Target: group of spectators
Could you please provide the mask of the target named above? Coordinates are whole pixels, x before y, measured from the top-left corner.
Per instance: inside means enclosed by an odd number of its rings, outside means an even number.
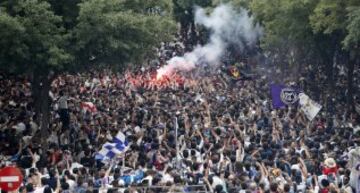
[[[346,111],[345,105],[346,99],[339,97],[333,99],[333,110],[325,104],[322,112],[311,122],[294,105],[283,109],[273,109],[269,95],[269,79],[264,75],[243,79],[234,79],[229,74],[218,72],[202,77],[177,75],[160,80],[156,79],[156,68],[144,67],[135,71],[128,71],[124,73],[115,73],[109,70],[93,71],[76,74],[61,74],[53,81],[49,95],[52,101],[50,123],[48,127],[47,149],[40,143],[43,129],[37,122],[31,90],[30,81],[23,77],[3,75],[0,78],[0,166],[17,166],[23,171],[24,179],[19,191],[24,193],[61,192],[85,193],[90,192],[142,192],[138,187],[149,187],[145,192],[196,192],[205,189],[210,192],[223,193],[253,193],[312,192],[316,193],[341,192],[360,192],[360,150],[358,146],[360,140],[359,113]],[[111,141],[118,131],[122,131],[130,143],[129,150],[106,164],[94,158],[104,142]],[[299,80],[298,86],[307,86],[306,81],[312,82],[322,77],[316,73],[314,78],[304,77]],[[170,57],[181,51],[181,44],[173,44],[177,51],[164,54]],[[344,89],[346,85],[341,77],[335,88]],[[91,108],[84,108],[83,102],[94,104]],[[306,75],[311,75],[311,69],[307,69]],[[354,74],[360,78],[359,69]],[[158,63],[167,58],[160,57]],[[159,51],[159,55],[163,55],[163,51]]]

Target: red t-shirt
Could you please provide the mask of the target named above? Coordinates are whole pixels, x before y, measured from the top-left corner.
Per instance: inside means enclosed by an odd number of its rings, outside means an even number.
[[[335,174],[336,174],[336,173],[338,169],[336,165],[335,167],[331,168],[324,167],[322,171],[324,175]]]
[[[321,188],[320,193],[328,193],[330,191],[326,188],[322,189]]]

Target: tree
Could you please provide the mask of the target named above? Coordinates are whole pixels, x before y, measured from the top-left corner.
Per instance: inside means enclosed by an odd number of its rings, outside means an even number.
[[[176,27],[171,17],[171,5],[168,5],[165,0],[156,5],[154,1],[133,1],[129,0],[125,1],[109,0],[89,0],[80,4],[80,11],[77,24],[74,30],[74,37],[77,43],[75,50],[77,56],[79,56],[80,62],[95,64],[101,63],[122,64],[129,62],[140,62],[148,55],[153,52],[153,46],[157,45],[161,42],[171,40],[176,29]]]
[[[261,47],[273,60],[275,64],[280,64],[283,69],[291,67],[295,68],[297,72],[301,72],[302,64],[308,63],[312,60],[315,53],[314,36],[309,21],[309,16],[312,12],[315,6],[316,1],[294,0],[279,0],[267,1],[263,0],[257,1],[250,1],[250,10],[255,16],[257,20],[264,28],[265,33],[261,41]]]
[[[61,17],[57,16],[51,11],[50,6],[47,2],[35,0],[23,0],[11,6],[12,10],[10,11],[13,16],[4,11],[1,12],[0,19],[0,34],[2,38],[0,45],[2,48],[0,52],[0,67],[4,70],[20,73],[26,73],[32,77],[33,95],[38,121],[41,120],[42,138],[46,140],[49,117],[49,91],[52,78],[49,73],[61,70],[71,61],[72,57],[64,48],[66,40],[66,36],[61,25]]]
[[[229,3],[235,7],[240,8],[240,7],[248,9],[249,7],[249,5],[250,1],[248,0],[212,0],[212,4],[215,6],[221,4],[225,4]]]
[[[0,48],[0,68],[5,71],[27,74],[31,77],[33,97],[35,101],[35,109],[38,123],[40,122],[42,137],[45,149],[48,131],[50,114],[50,107],[49,92],[52,81],[58,73],[88,68],[100,64],[112,65],[113,64],[126,65],[132,62],[140,62],[146,58],[160,42],[172,39],[176,28],[172,18],[172,4],[165,0],[120,0],[88,0],[76,5],[75,1],[9,0],[0,3]]]
[[[349,57],[350,59],[348,65],[348,92],[349,90],[348,97],[348,106],[353,110],[351,111],[355,111],[355,107],[353,98],[353,94],[356,93],[355,87],[353,85],[353,72],[355,68],[355,65],[360,65],[360,46],[359,48],[360,42],[360,6],[354,6],[348,8],[348,25],[346,26],[347,34],[343,42],[344,47],[348,52],[349,50]]]
[[[341,42],[345,34],[345,30],[346,22],[342,22],[346,19],[346,2],[339,0],[320,0],[317,4],[314,10],[313,14],[310,15],[310,23],[312,27],[315,34],[321,37],[323,47],[326,47],[327,49],[319,49],[321,57],[326,68],[329,90],[331,92],[333,91],[334,79],[334,73],[333,71],[334,63],[337,63],[339,56],[345,54],[341,52]]]
[[[47,0],[51,6],[51,8],[55,14],[62,17],[64,28],[67,30],[72,30],[72,29],[77,23],[77,19],[79,12],[79,8],[78,4],[81,3],[81,0],[60,0],[62,1],[56,0]]]
[[[172,16],[173,6],[173,5],[172,1],[164,0],[134,0],[136,1],[130,0],[126,0],[123,4],[124,8],[127,10],[131,10],[138,13],[149,14],[159,15],[168,16]]]
[[[348,68],[348,105],[353,107],[352,96],[353,89],[352,82],[354,63],[354,59],[359,57],[354,53],[358,53],[357,49],[359,28],[358,9],[360,2],[355,0],[316,0],[312,1],[306,0],[276,0],[272,1],[254,0],[250,2],[250,8],[258,20],[264,27],[265,34],[262,40],[262,48],[274,58],[276,63],[287,64],[283,68],[293,63],[300,68],[304,64],[311,64],[322,67],[326,72],[327,78],[326,83],[327,93],[333,93],[336,79],[333,68],[335,64],[347,64]],[[297,72],[301,72],[299,68]]]
[[[174,16],[176,21],[180,23],[181,29],[180,28],[180,33],[184,41],[185,45],[187,49],[191,49],[193,48],[189,45],[195,44],[198,38],[196,34],[196,27],[194,21],[194,11],[196,6],[204,7],[208,7],[212,5],[212,0],[173,0],[174,8]]]
[[[346,26],[347,34],[343,42],[346,49],[358,48],[359,47],[360,39],[360,6],[349,7],[348,10],[348,20],[347,18],[348,25]]]
[[[333,63],[340,63],[337,61],[341,60],[341,63],[347,66],[348,70],[348,74],[347,81],[348,85],[347,90],[347,101],[348,109],[354,111],[353,94],[354,87],[353,86],[353,78],[354,64],[359,56],[356,56],[356,47],[350,47],[354,42],[352,37],[360,28],[353,28],[358,21],[356,21],[357,16],[356,7],[360,6],[360,2],[353,0],[342,1],[340,0],[320,0],[310,18],[310,22],[314,30],[314,33],[329,37],[331,44],[326,47],[328,48],[323,51],[328,50],[327,54],[323,55],[324,61],[326,58],[330,59],[328,62],[327,73],[330,90],[332,93],[334,84]]]

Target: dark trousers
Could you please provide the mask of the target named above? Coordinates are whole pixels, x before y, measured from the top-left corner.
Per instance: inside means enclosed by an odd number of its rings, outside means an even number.
[[[69,114],[68,109],[59,109],[59,113],[61,122],[62,122],[62,126],[64,129],[68,129],[69,127],[70,122],[70,118]]]

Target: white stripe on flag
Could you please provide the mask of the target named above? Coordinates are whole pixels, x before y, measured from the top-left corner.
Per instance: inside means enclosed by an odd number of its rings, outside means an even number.
[[[117,155],[123,153],[123,151],[118,149],[119,148],[117,148],[115,143],[107,143],[109,142],[105,143],[103,146],[103,149],[107,150],[106,153],[104,151],[105,155],[104,153],[105,156],[107,152],[111,151]]]
[[[98,153],[105,156],[108,152],[109,150],[103,147]]]
[[[122,151],[121,151],[114,147],[111,151],[115,153],[117,155],[121,154],[124,152]]]
[[[0,182],[18,182],[19,180],[19,176],[2,176],[4,177],[0,177]]]
[[[120,130],[116,136],[116,138],[122,142],[123,143],[125,143],[126,138],[124,134],[123,134]]]

